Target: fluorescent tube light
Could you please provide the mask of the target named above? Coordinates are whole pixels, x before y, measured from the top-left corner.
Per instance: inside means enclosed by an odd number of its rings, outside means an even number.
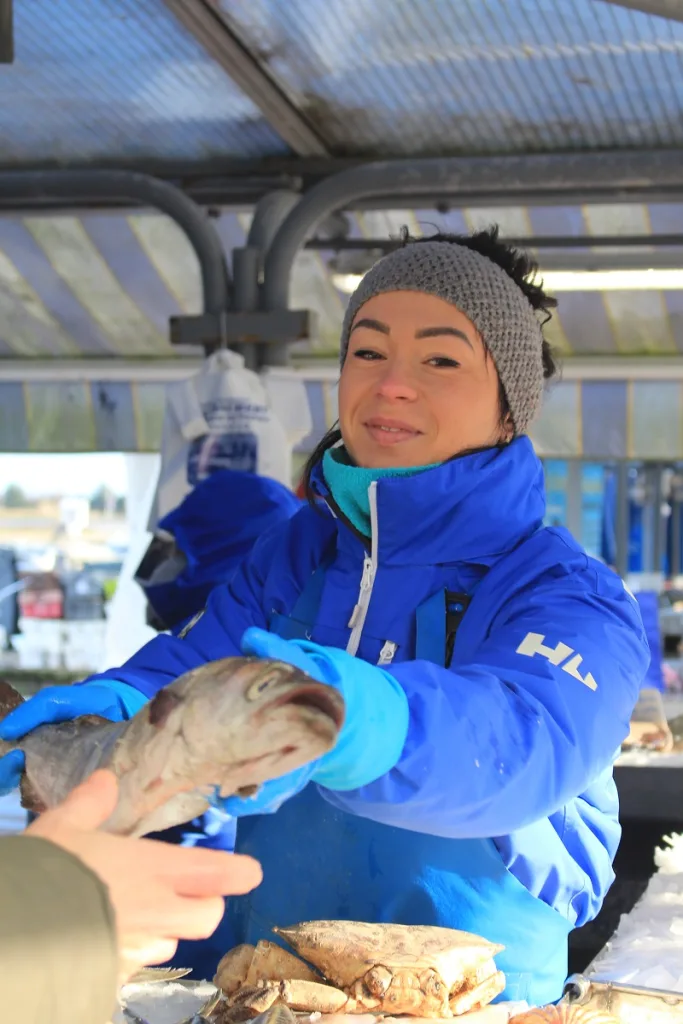
[[[356,289],[365,275],[347,273],[349,274],[334,273],[331,277],[333,285],[340,291],[346,294],[352,294]]]
[[[683,289],[683,269],[606,270],[602,271],[549,271],[544,273],[541,268],[538,275],[543,282],[544,289],[550,293],[592,291],[608,291],[679,290]],[[352,294],[361,282],[363,274],[332,274],[332,282],[337,289],[347,294]]]
[[[551,293],[556,292],[581,291],[605,291],[628,290],[632,291],[653,290],[683,290],[683,269],[644,269],[639,270],[571,271],[549,271],[545,273],[541,270],[538,275],[542,278],[544,289]]]

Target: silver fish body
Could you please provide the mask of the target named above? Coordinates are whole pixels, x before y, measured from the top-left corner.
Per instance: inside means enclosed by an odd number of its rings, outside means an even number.
[[[253,1019],[252,1024],[296,1024],[297,1018],[289,1007],[281,1003],[277,1003]]]
[[[289,664],[253,658],[228,658],[207,663],[187,673],[160,692],[128,722],[112,723],[89,715],[66,723],[43,725],[13,744],[0,742],[0,756],[15,748],[24,750],[26,767],[22,781],[22,803],[31,810],[41,811],[60,803],[72,789],[98,768],[110,768],[119,779],[119,800],[104,829],[122,835],[142,835],[191,820],[208,809],[208,794],[217,786],[223,796],[255,792],[264,781],[281,776],[324,755],[334,746],[344,718],[344,701],[337,691],[313,680]],[[0,684],[0,718],[22,699],[6,684]]]

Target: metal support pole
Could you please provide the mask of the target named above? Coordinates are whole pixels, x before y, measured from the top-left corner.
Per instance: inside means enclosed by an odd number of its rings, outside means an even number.
[[[257,204],[246,246],[234,249],[232,255],[236,280],[233,306],[193,317],[187,316],[171,318],[171,339],[174,344],[202,345],[208,353],[220,347],[229,347],[243,354],[251,369],[265,364],[278,365],[286,362],[288,344],[294,340],[310,338],[315,330],[315,316],[310,310],[292,311],[285,308],[274,314],[263,311],[260,285],[264,252],[278,228],[296,200],[296,195],[283,190],[266,198]]]
[[[567,498],[567,529],[579,543],[582,543],[582,462],[571,458],[567,463],[567,488],[566,492]]]
[[[281,225],[301,199],[300,194],[282,189],[274,191],[266,195],[256,204],[247,239],[247,246],[254,247],[260,250],[264,256],[269,249]]]
[[[300,201],[300,195],[286,190],[277,190],[263,197],[256,206],[247,239],[247,247],[252,247],[258,251],[257,276],[259,299],[263,302],[263,291],[261,284],[263,279],[266,256],[282,224]],[[260,347],[255,354],[259,365],[281,366],[286,365],[288,348],[286,344],[272,344]]]
[[[662,571],[666,540],[665,520],[662,513],[663,499],[663,468],[660,464],[652,467],[653,506],[653,562],[652,571],[658,573]]]
[[[616,471],[617,486],[616,503],[616,563],[615,567],[620,576],[625,579],[628,573],[629,553],[629,507],[628,482],[629,464],[623,461],[618,463]]]
[[[155,208],[173,219],[186,235],[198,258],[201,273],[204,312],[219,314],[227,308],[229,300],[229,281],[222,244],[205,213],[190,199],[176,187],[151,176],[134,172],[114,170],[62,170],[64,171],[0,172],[0,195],[2,199],[39,201],[61,199],[67,203],[73,199],[109,200],[113,199]]]
[[[232,262],[233,274],[233,309],[240,312],[253,312],[258,308],[259,298],[259,264],[261,257],[261,251],[257,248],[249,246],[234,249]],[[235,344],[232,348],[244,356],[245,364],[249,369],[256,370],[258,366],[258,345],[252,342],[246,342],[242,344]]]
[[[671,501],[671,515],[672,519],[671,534],[671,553],[670,578],[678,576],[681,572],[681,557],[682,547],[681,543],[682,539],[681,534],[681,519],[682,505],[675,491]]]

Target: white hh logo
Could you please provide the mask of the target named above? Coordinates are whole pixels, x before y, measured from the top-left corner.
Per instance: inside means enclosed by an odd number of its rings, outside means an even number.
[[[516,653],[531,657],[537,654],[543,656],[555,666],[561,666],[562,670],[585,685],[593,691],[597,690],[597,684],[590,671],[583,676],[578,672],[584,658],[563,642],[558,643],[554,648],[549,647],[544,644],[545,636],[541,634],[530,632],[525,637],[517,648]]]

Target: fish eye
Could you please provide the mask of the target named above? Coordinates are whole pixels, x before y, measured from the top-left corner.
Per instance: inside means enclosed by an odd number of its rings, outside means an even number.
[[[252,683],[246,693],[246,699],[249,701],[256,701],[279,683],[279,675],[276,673],[272,673],[261,678]]]

